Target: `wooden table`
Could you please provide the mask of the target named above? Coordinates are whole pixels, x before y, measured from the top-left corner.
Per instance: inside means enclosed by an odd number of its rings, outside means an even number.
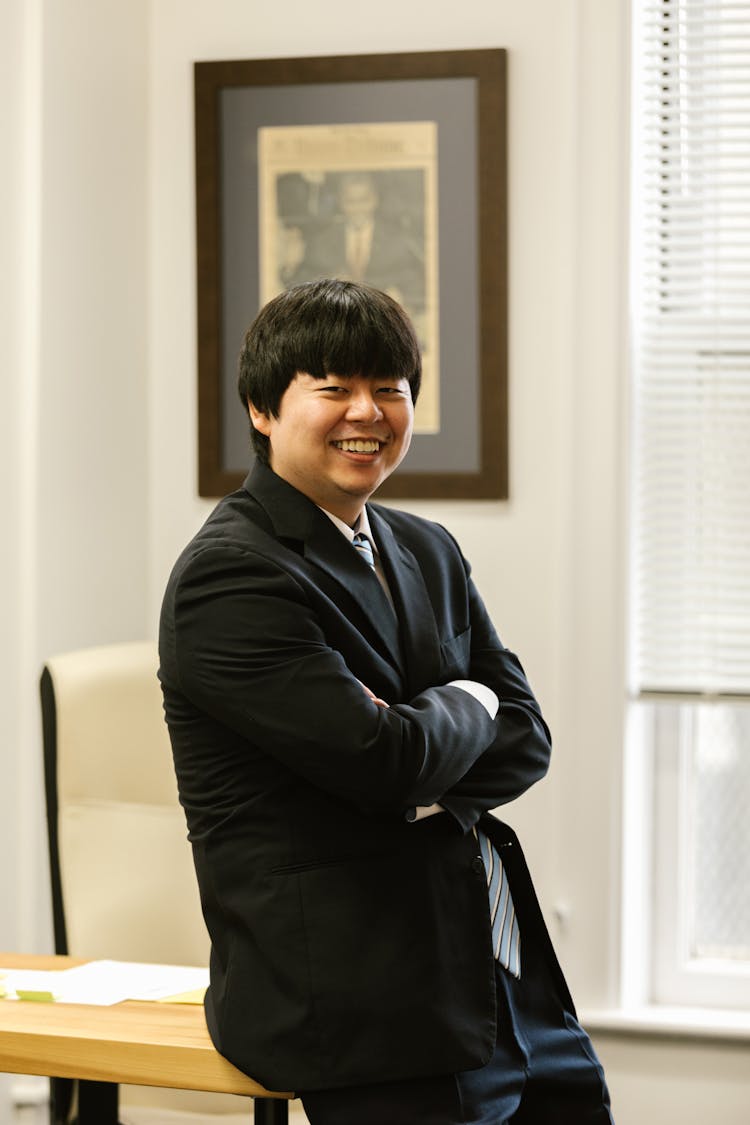
[[[287,1104],[292,1094],[266,1090],[217,1053],[209,1037],[202,1007],[197,1005],[128,1001],[109,1006],[63,1004],[0,1000],[0,1072],[80,1079],[101,1083],[169,1087],[241,1094],[255,1099],[255,1125],[282,1125],[288,1121]],[[12,969],[64,969],[83,963],[71,957],[0,954],[0,967]]]

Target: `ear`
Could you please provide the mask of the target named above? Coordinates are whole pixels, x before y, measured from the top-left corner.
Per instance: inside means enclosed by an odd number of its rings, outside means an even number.
[[[268,414],[260,410],[248,399],[248,409],[251,421],[255,429],[266,436],[270,436],[271,425],[271,421]]]

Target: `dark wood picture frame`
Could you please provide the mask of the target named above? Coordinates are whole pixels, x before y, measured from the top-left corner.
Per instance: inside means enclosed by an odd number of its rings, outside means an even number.
[[[196,153],[199,495],[216,498],[240,486],[253,459],[247,437],[240,465],[228,458],[225,432],[237,415],[248,433],[234,384],[242,333],[228,332],[226,301],[236,285],[226,269],[238,243],[257,249],[258,208],[244,202],[232,212],[227,205],[234,152],[256,145],[252,127],[228,130],[222,101],[229,92],[244,91],[251,125],[269,111],[273,123],[298,124],[288,117],[289,106],[303,105],[308,123],[316,107],[342,106],[345,121],[358,120],[349,103],[373,107],[371,120],[417,120],[438,115],[440,392],[444,404],[438,433],[416,435],[404,464],[378,489],[377,498],[444,499],[503,499],[508,497],[506,51],[499,49],[398,54],[197,62],[194,68]],[[258,311],[257,293],[246,293],[243,332]],[[329,113],[315,122],[332,123]]]

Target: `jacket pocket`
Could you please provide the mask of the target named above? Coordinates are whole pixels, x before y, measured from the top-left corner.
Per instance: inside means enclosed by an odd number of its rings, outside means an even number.
[[[319,870],[331,867],[339,866],[350,861],[355,857],[349,856],[342,856],[328,859],[285,864],[273,867],[268,870],[268,875],[273,877]]]
[[[471,626],[453,638],[441,643],[441,651],[442,671],[447,679],[467,677],[470,665],[471,643]]]

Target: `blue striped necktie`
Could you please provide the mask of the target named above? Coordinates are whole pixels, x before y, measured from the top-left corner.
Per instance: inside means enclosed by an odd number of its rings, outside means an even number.
[[[521,976],[520,933],[517,918],[506,874],[498,852],[484,833],[474,828],[473,832],[479,846],[486,873],[489,897],[492,932],[493,956],[516,977]]]
[[[373,571],[375,570],[374,556],[372,546],[368,537],[364,533],[358,532],[354,536],[352,544],[357,552]]]

